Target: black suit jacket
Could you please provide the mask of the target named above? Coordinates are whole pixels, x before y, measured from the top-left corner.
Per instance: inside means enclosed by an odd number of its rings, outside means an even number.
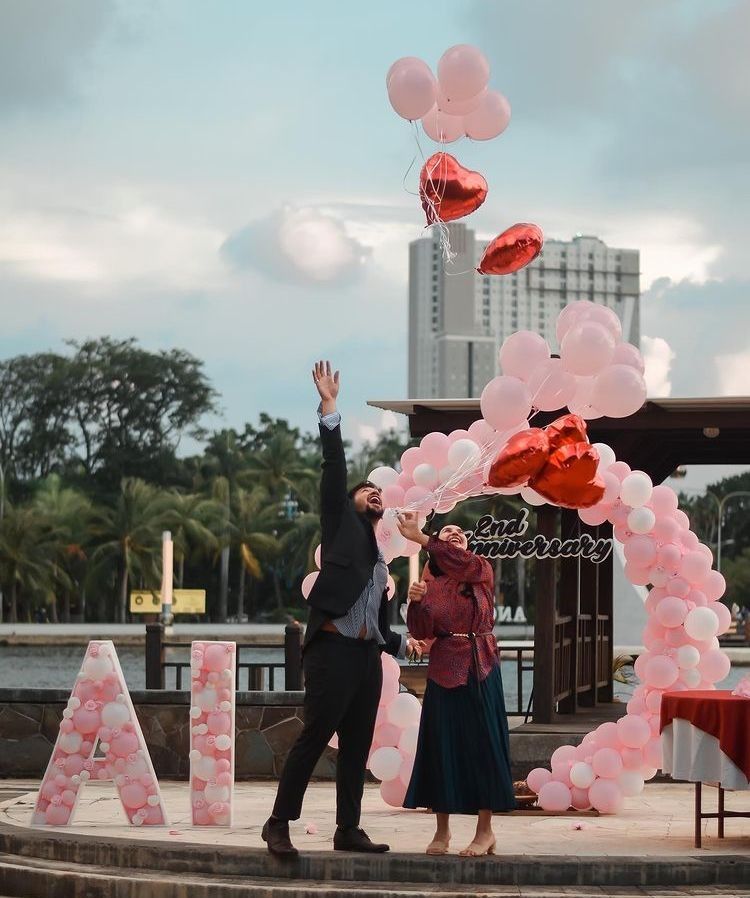
[[[373,527],[367,517],[358,513],[347,493],[347,468],[340,426],[331,430],[321,424],[319,428],[323,455],[321,485],[321,504],[322,558],[321,569],[308,598],[310,613],[304,641],[305,646],[309,645],[326,621],[346,614],[351,609],[372,576],[377,557],[377,544]],[[384,590],[379,611],[379,629],[385,641],[384,649],[395,656],[401,648],[401,636],[391,630],[388,621],[388,597]]]

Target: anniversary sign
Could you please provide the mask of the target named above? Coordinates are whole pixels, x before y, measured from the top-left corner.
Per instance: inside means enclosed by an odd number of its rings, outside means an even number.
[[[540,534],[524,539],[528,526],[529,509],[523,509],[513,520],[497,520],[491,515],[484,515],[478,520],[474,529],[466,533],[471,551],[478,555],[489,558],[509,558],[519,556],[526,558],[548,558],[581,557],[597,564],[606,560],[612,552],[612,539],[596,538],[584,532],[579,536],[564,540],[557,538],[548,539]]]

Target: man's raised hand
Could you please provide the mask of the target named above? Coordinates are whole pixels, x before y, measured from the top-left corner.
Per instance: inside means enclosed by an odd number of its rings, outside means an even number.
[[[321,360],[316,362],[312,372],[313,380],[321,400],[322,408],[322,414],[326,415],[336,411],[336,400],[339,390],[339,371],[332,372],[331,362]]]

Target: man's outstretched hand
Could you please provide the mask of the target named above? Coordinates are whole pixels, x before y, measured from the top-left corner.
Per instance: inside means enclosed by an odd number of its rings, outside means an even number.
[[[339,390],[339,371],[332,372],[331,362],[321,360],[316,363],[312,372],[314,382],[321,400],[322,407],[321,411],[323,415],[327,415],[336,411],[336,401]]]

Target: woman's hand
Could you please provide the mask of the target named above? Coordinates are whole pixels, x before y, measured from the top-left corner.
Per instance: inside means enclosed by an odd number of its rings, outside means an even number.
[[[427,589],[427,584],[422,581],[416,581],[409,585],[408,594],[408,600],[414,602],[420,602],[426,593]]]
[[[397,515],[397,525],[400,532],[406,539],[416,542],[423,546],[427,545],[429,538],[422,531],[419,525],[417,513],[412,511],[405,511]]]
[[[417,640],[411,637],[407,638],[407,657],[411,660],[417,661],[421,659],[424,654],[429,651],[430,642],[423,640]]]

